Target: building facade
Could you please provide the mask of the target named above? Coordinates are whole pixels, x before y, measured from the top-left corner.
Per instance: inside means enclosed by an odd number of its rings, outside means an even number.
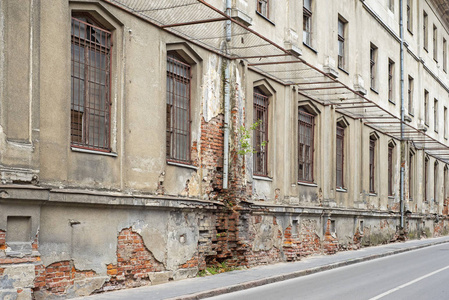
[[[430,237],[448,234],[448,172],[449,154],[447,109],[449,105],[448,47],[449,33],[449,4],[443,0],[281,0],[210,0],[149,1],[129,0],[8,0],[0,2],[0,287],[0,299],[61,299],[194,277],[209,267],[225,263],[229,268],[298,260],[313,253],[331,253],[410,238]]]

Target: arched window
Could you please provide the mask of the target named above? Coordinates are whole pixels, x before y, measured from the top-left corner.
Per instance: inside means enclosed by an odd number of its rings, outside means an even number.
[[[85,148],[103,151],[110,151],[110,108],[111,110],[110,94],[111,36],[111,32],[101,27],[94,19],[87,15],[72,16],[71,27],[71,80],[72,84],[71,95],[71,145],[75,147]]]

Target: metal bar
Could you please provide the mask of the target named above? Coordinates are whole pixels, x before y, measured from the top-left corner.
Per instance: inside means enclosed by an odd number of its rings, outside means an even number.
[[[321,87],[311,88],[301,89],[297,89],[300,91],[315,90],[322,90],[333,89],[346,88],[343,86],[338,86],[336,87]]]
[[[303,63],[303,61],[297,60],[293,61],[289,61],[279,62],[270,62],[258,63],[248,64],[248,66],[252,66],[269,65],[277,65],[281,64],[298,63]]]
[[[202,20],[187,22],[181,23],[177,23],[166,25],[159,26],[162,28],[167,28],[183,26],[200,24],[207,23],[222,21],[225,21],[229,19],[227,18],[215,18],[211,19]]]

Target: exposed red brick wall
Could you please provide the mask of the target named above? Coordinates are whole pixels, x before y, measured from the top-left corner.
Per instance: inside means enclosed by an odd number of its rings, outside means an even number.
[[[117,252],[117,264],[111,264],[107,265],[107,273],[110,278],[109,282],[106,283],[103,288],[109,290],[141,286],[150,284],[149,274],[153,272],[157,272],[165,270],[163,264],[157,261],[152,254],[146,247],[141,236],[137,233],[133,232],[130,227],[122,230],[118,235]]]
[[[2,230],[0,230],[0,250],[5,250],[6,248],[6,232]]]
[[[65,293],[68,287],[73,286],[75,278],[85,278],[97,276],[95,272],[90,270],[86,271],[80,271],[75,268],[72,261],[66,260],[67,261],[62,261],[51,264],[46,267],[42,265],[35,265],[35,283],[34,292],[44,290],[52,294],[61,295]]]
[[[323,249],[325,253],[329,254],[333,254],[337,252],[338,250],[338,240],[334,237],[332,235],[330,231],[331,221],[332,220],[328,219],[327,222],[326,230],[323,243]]]

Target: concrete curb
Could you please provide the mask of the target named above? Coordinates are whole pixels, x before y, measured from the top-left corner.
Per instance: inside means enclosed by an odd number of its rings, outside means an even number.
[[[167,299],[165,300],[193,300],[202,299],[247,289],[295,278],[341,267],[355,264],[379,258],[385,257],[410,251],[425,248],[431,246],[447,243],[449,243],[449,241],[437,241],[430,243],[391,251],[379,254],[375,254],[349,260],[303,270],[265,278],[252,281],[243,282],[238,284],[196,293]]]

